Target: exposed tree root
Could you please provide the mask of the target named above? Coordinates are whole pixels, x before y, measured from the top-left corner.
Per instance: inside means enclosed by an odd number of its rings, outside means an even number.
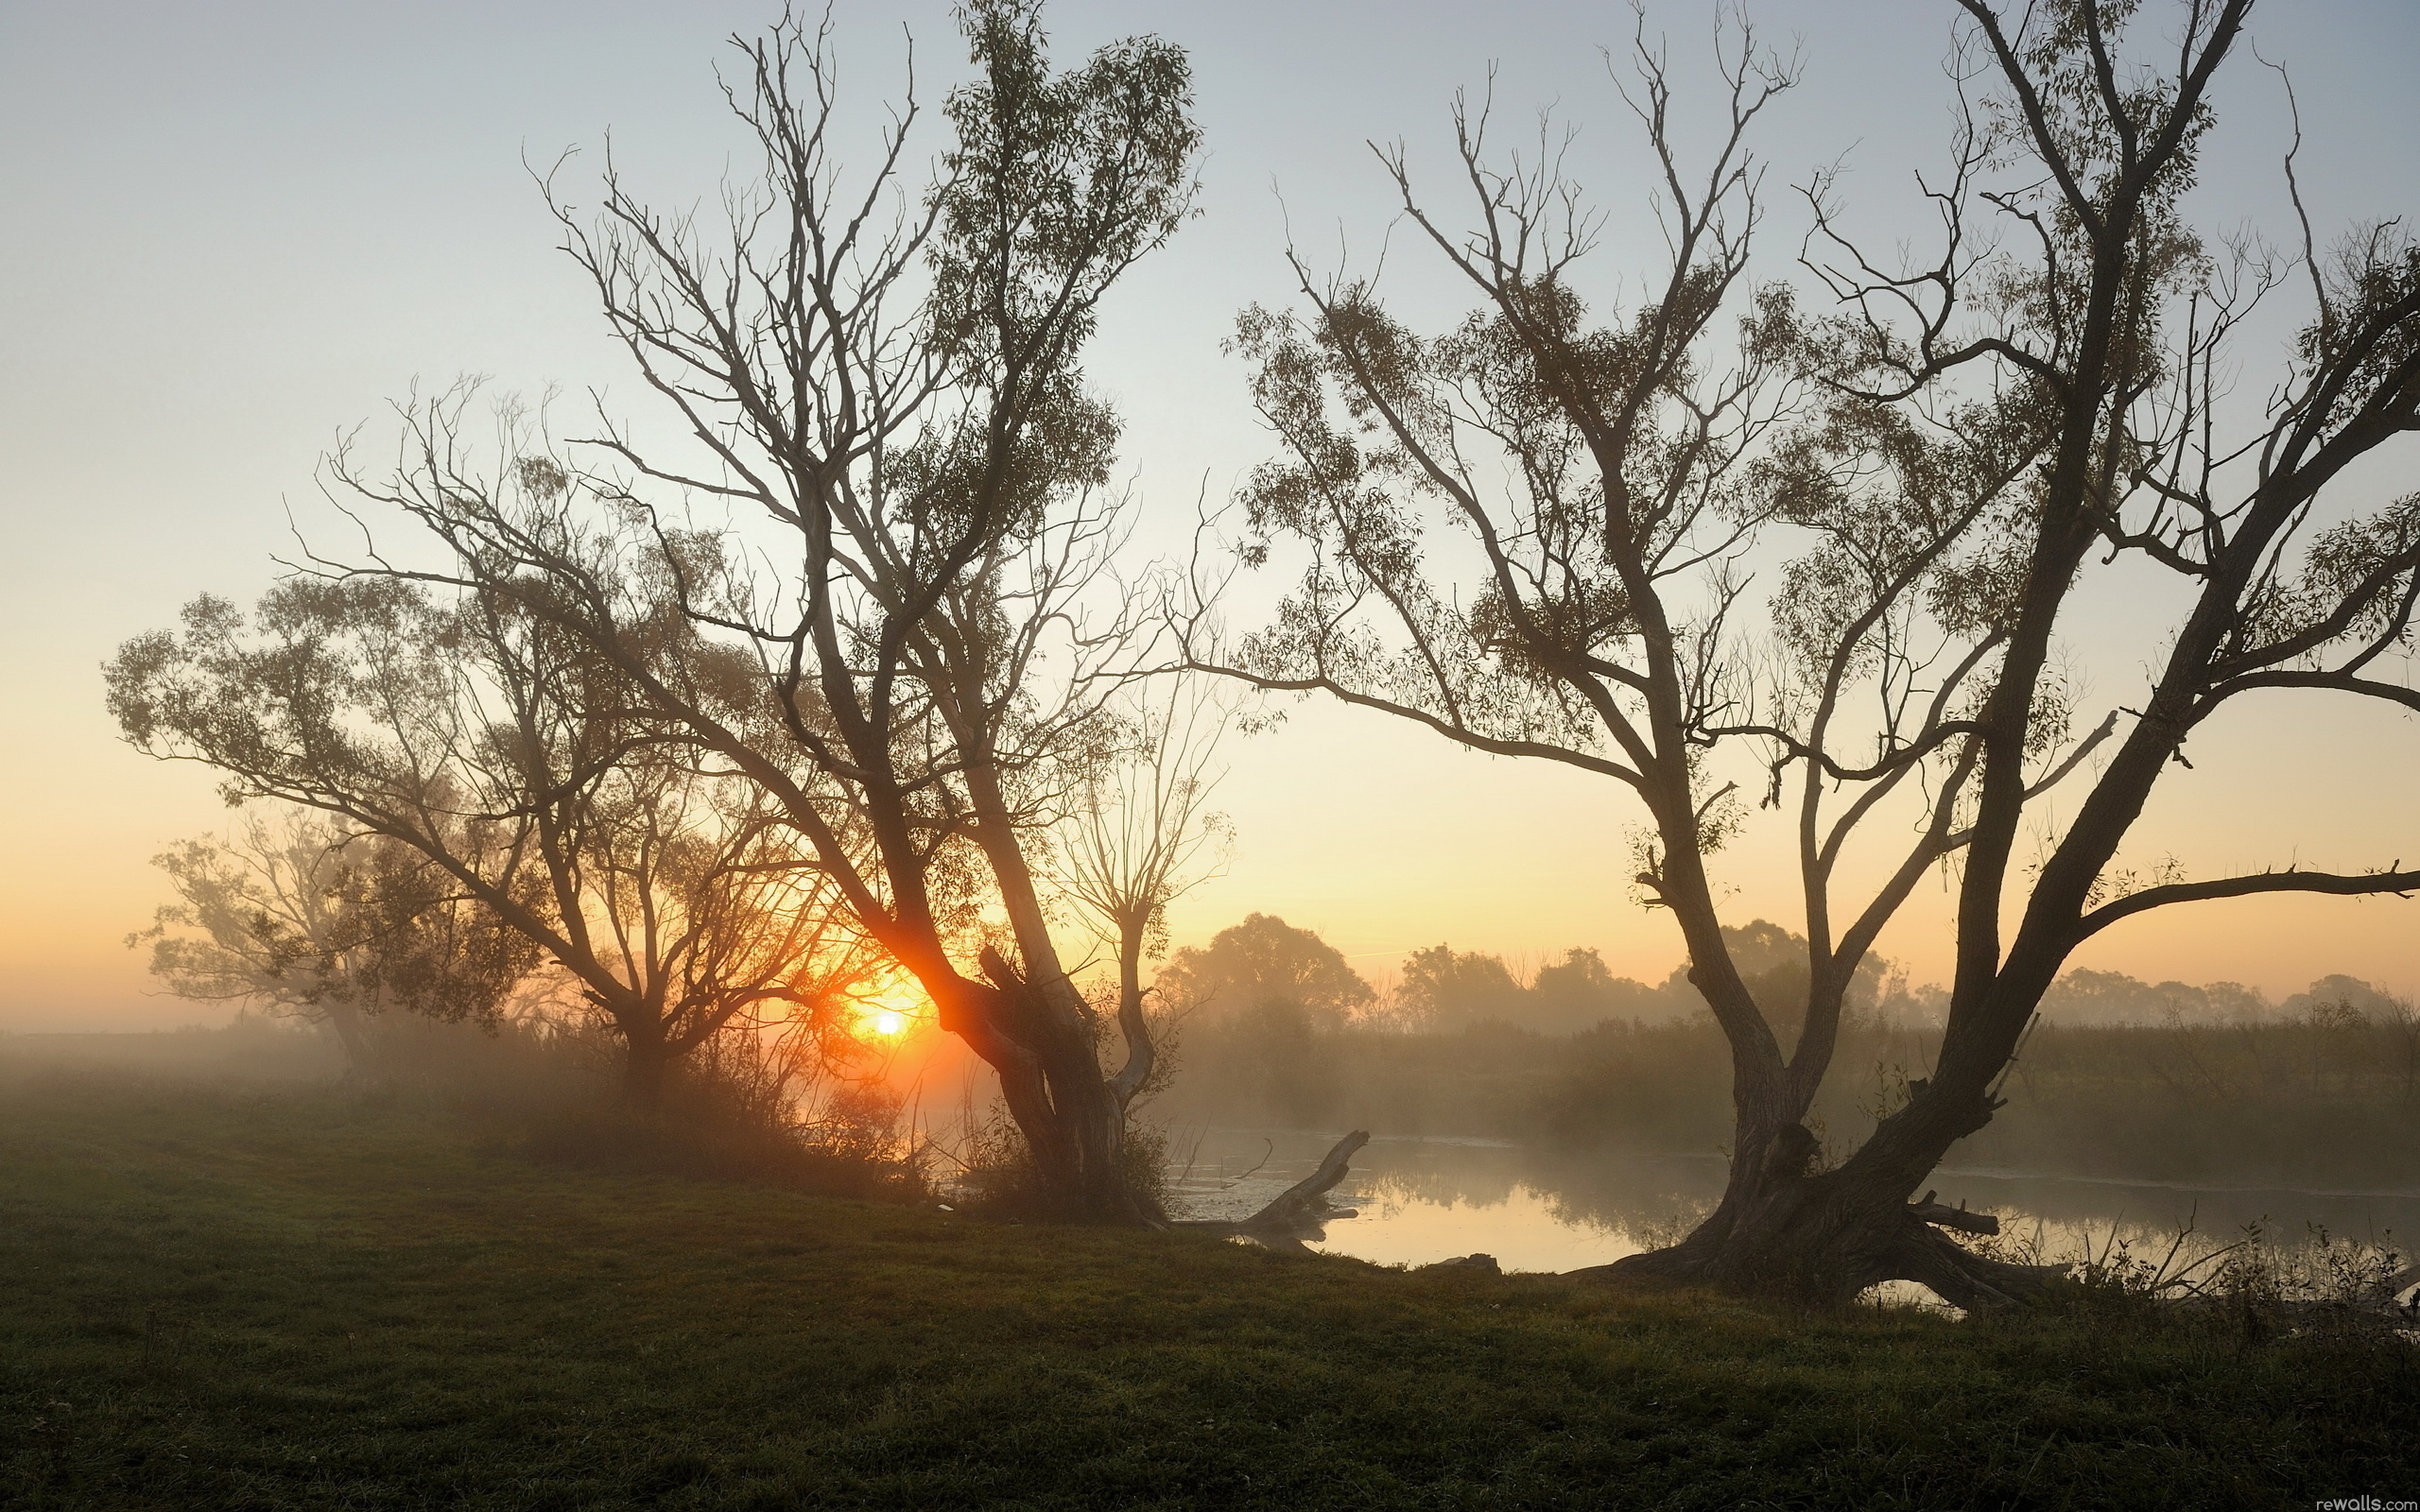
[[[1844,1306],[1870,1287],[1889,1281],[1910,1281],[1926,1286],[1950,1304],[1971,1312],[2009,1306],[2031,1297],[2066,1272],[2066,1266],[2016,1264],[1979,1255],[1949,1239],[1941,1228],[1988,1236],[1999,1230],[1996,1217],[1937,1203],[1929,1191],[1921,1201],[1866,1214],[1812,1197],[1806,1184],[1797,1184],[1728,1218],[1720,1211],[1682,1244],[1565,1274],[1577,1279],[1619,1284],[1694,1285],[1750,1295],[1772,1296],[1819,1306]]]
[[[1947,1302],[1972,1314],[2010,1306],[2038,1296],[2048,1284],[2067,1275],[2066,1265],[2020,1264],[1990,1259],[1963,1247],[1928,1227],[1895,1247],[1894,1275],[1876,1279],[1910,1280],[1926,1286]]]

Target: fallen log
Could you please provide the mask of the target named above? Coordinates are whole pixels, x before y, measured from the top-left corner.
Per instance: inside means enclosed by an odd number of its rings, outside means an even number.
[[[1242,1223],[1242,1228],[1282,1230],[1316,1225],[1322,1220],[1345,1211],[1329,1201],[1326,1195],[1348,1175],[1350,1159],[1372,1138],[1368,1131],[1353,1131],[1336,1143],[1311,1176],[1290,1187]]]
[[[1934,1191],[1928,1189],[1921,1201],[1909,1205],[1909,1214],[1926,1223],[1978,1235],[1996,1235],[2000,1230],[1998,1220],[1993,1215],[1968,1212],[1962,1202],[1958,1208],[1952,1209],[1936,1201]]]
[[[1285,1242],[1282,1247],[1300,1248],[1300,1239],[1307,1232],[1315,1232],[1327,1219],[1352,1212],[1329,1201],[1327,1194],[1349,1174],[1351,1158],[1370,1141],[1370,1133],[1357,1130],[1347,1134],[1333,1146],[1311,1175],[1283,1192],[1252,1215],[1241,1220],[1178,1220],[1172,1228]]]

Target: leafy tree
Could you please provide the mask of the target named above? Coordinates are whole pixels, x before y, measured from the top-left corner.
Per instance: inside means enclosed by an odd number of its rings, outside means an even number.
[[[1313,1027],[1339,1028],[1375,1004],[1375,992],[1337,950],[1312,931],[1292,926],[1276,916],[1253,913],[1241,922],[1218,933],[1206,947],[1184,947],[1172,954],[1156,983],[1164,999],[1212,1020],[1279,1005],[1298,1011]]]
[[[1159,973],[1155,988],[1165,1010],[1186,1022],[1188,1075],[1241,1095],[1246,1105],[1295,1126],[1318,1126],[1331,1122],[1340,1101],[1337,1033],[1367,1016],[1376,1004],[1376,993],[1338,951],[1313,932],[1289,925],[1275,916],[1255,913],[1214,936],[1206,947],[1184,947],[1172,954]]]
[[[2046,989],[2083,940],[2151,909],[2289,890],[2359,896],[2420,888],[2420,870],[2275,870],[2198,880],[2118,858],[2152,792],[2213,714],[2289,689],[2420,707],[2386,668],[2408,649],[2420,572],[2420,494],[2365,509],[2341,498],[2361,462],[2420,427],[2420,244],[2392,220],[2291,260],[2190,226],[2183,210],[2209,134],[2211,80],[2240,51],[2251,0],[2192,0],[2149,25],[2134,4],[2053,0],[2014,10],[1961,0],[1960,118],[1947,171],[1926,180],[1943,231],[1937,259],[1877,265],[1845,234],[1828,178],[1812,184],[1811,275],[1838,315],[1810,316],[1795,289],[1749,276],[1762,178],[1746,146],[1752,125],[1794,74],[1742,35],[1724,55],[1729,124],[1694,163],[1674,144],[1664,60],[1640,38],[1637,109],[1661,170],[1656,208],[1672,255],[1627,309],[1608,304],[1588,277],[1599,219],[1547,153],[1499,159],[1482,110],[1456,115],[1470,230],[1430,212],[1400,150],[1384,155],[1409,229],[1477,299],[1459,326],[1422,335],[1389,309],[1371,277],[1320,277],[1297,258],[1298,310],[1250,309],[1236,337],[1280,454],[1251,477],[1247,560],[1303,559],[1300,583],[1264,631],[1224,646],[1205,603],[1180,608],[1191,664],[1270,690],[1317,693],[1421,725],[1466,747],[1590,772],[1634,796],[1648,816],[1634,868],[1642,899],[1669,911],[1733,1057],[1734,1158],[1724,1200],[1690,1236],[1615,1269],[1840,1301],[1882,1280],[1911,1279],[1970,1307],[2009,1300],[2043,1277],[1979,1256],[1940,1230],[1977,1221],[1910,1200],[1949,1147],[1994,1117],[1997,1085]],[[1920,879],[1954,867],[1956,966],[1936,1070],[1834,1169],[1804,1122],[1831,1064],[1850,985]],[[1804,1002],[1781,1015],[1761,1001],[1726,936],[1709,862],[1759,798],[1792,826],[1805,914]],[[2115,565],[2166,581],[2135,602],[2178,606],[2142,643],[2145,683],[2095,721],[2064,671],[2059,639]],[[2306,321],[2256,417],[2229,402],[2243,320],[2300,272]],[[1850,850],[1884,855],[1878,885],[1851,882]]]
[[[1127,38],[1056,71],[1033,0],[971,0],[957,10],[975,71],[942,105],[952,135],[928,182],[912,179],[908,145],[922,110],[908,97],[882,129],[868,172],[853,182],[834,153],[848,130],[823,35],[791,16],[738,48],[744,63],[725,96],[761,153],[756,178],[726,194],[719,226],[648,204],[608,162],[593,218],[547,183],[570,254],[669,426],[649,440],[603,414],[577,466],[528,427],[509,428],[499,455],[465,441],[460,399],[407,408],[406,456],[389,478],[338,460],[338,484],[424,526],[445,559],[424,573],[379,561],[322,564],[337,575],[431,581],[529,617],[611,672],[651,728],[750,790],[749,821],[808,855],[842,919],[914,976],[950,1030],[991,1065],[1052,1202],[1070,1217],[1148,1224],[1160,1216],[1123,1159],[1128,1088],[1100,1065],[1093,1018],[1052,941],[1050,879],[1038,843],[1104,748],[1103,713],[1130,667],[1142,615],[1108,576],[1127,501],[1108,489],[1119,429],[1115,412],[1086,389],[1080,359],[1111,287],[1190,214],[1197,142],[1185,54],[1153,37]],[[699,501],[738,516],[730,529],[694,529],[684,511]],[[529,469],[557,486],[515,489]]]
[[[2338,973],[2313,981],[2304,992],[2290,995],[2279,1005],[2283,1013],[2309,1015],[2324,1008],[2338,1008],[2362,1018],[2394,1017],[2398,1005],[2395,998],[2363,980]]]
[[[2079,970],[2063,974],[2044,992],[2039,1008],[2045,1020],[2066,1025],[2161,1022],[2171,1014],[2190,1018],[2206,1017],[2211,1005],[2208,992],[2180,982],[2165,982],[2152,986],[2124,973]]]
[[[624,679],[508,598],[469,596],[447,604],[415,583],[368,576],[334,581],[301,576],[271,590],[251,617],[210,597],[188,606],[183,632],[155,632],[128,643],[107,669],[111,706],[130,742],[156,757],[201,762],[226,774],[230,799],[268,799],[325,814],[379,859],[412,858],[372,907],[338,910],[353,921],[399,909],[424,916],[416,889],[437,885],[544,953],[624,1043],[628,1099],[652,1107],[676,1063],[728,1028],[767,1011],[811,1014],[873,966],[860,936],[835,926],[824,882],[761,807],[752,785],[700,769],[692,751],[633,711]],[[251,933],[267,971],[289,953],[307,972],[351,982],[357,945],[344,934],[311,936],[323,919],[308,883]],[[441,1001],[457,979],[484,980],[493,948],[449,954],[411,932],[412,949],[381,954],[382,923],[371,931],[369,977],[413,1001]],[[250,884],[204,855],[183,870],[203,929]],[[209,958],[172,946],[174,966],[231,965],[225,937]]]
[[[1454,952],[1445,944],[1412,951],[1406,958],[1397,990],[1398,1005],[1412,1022],[1429,1030],[1454,1030],[1472,1024],[1490,1022],[1514,1022],[1524,1018],[1528,992],[1498,955]]]
[[[198,1001],[244,1003],[329,1027],[356,1074],[373,1069],[368,1020],[395,1007],[451,1022],[493,1023],[540,962],[537,946],[462,893],[419,851],[372,833],[356,832],[319,815],[288,812],[275,821],[256,813],[233,837],[188,839],[158,858],[179,898],[159,910],[152,928],[129,936],[129,946],[150,945],[150,970],[175,995]]]
[[[2250,1022],[2270,1016],[2273,1010],[2266,996],[2259,989],[2231,981],[2205,983],[2200,988],[2213,1017],[2222,1022]]]
[[[1612,1019],[1652,1020],[1670,1016],[1669,993],[1660,993],[1633,979],[1614,975],[1596,950],[1575,948],[1567,951],[1563,960],[1541,967],[1530,987],[1535,1002],[1531,1021],[1540,1027],[1574,1033]]]

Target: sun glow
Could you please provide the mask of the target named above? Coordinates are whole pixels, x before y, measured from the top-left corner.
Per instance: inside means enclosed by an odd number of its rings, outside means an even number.
[[[913,980],[901,977],[880,982],[856,995],[850,1030],[860,1040],[885,1044],[895,1043],[909,1036],[934,1017],[930,1001]]]

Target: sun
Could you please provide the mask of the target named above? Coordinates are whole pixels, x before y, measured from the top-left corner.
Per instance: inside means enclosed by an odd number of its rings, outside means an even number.
[[[911,978],[895,977],[877,984],[855,996],[851,1032],[862,1040],[888,1043],[903,1040],[933,1016],[930,1001]]]

